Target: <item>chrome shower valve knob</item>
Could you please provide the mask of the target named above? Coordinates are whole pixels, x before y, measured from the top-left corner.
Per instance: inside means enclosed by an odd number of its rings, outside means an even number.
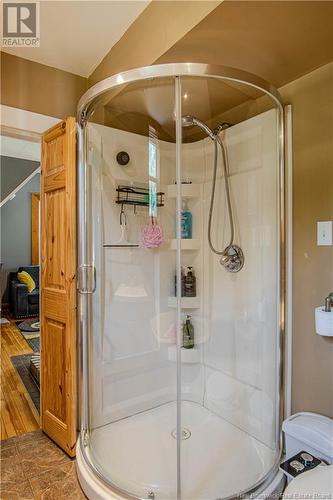
[[[235,245],[229,245],[224,251],[220,260],[221,265],[222,265],[230,272],[234,273],[239,272],[243,268],[244,264],[244,255],[242,250],[239,246]]]

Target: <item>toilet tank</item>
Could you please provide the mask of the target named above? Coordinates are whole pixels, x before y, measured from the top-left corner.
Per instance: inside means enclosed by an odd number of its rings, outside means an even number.
[[[286,459],[291,457],[301,451],[306,451],[316,457],[325,461],[330,464],[333,464],[333,420],[327,417],[314,413],[303,412],[292,415],[283,422],[282,429],[285,435]]]

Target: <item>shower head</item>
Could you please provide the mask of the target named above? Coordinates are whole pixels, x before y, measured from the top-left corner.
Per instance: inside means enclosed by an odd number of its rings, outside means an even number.
[[[182,117],[182,126],[185,127],[197,126],[198,127],[206,133],[212,140],[216,140],[215,134],[213,132],[206,124],[202,122],[198,119],[190,115],[187,115]]]
[[[182,127],[191,127],[195,125],[193,116],[187,115],[185,116],[183,116],[181,120],[182,120]]]

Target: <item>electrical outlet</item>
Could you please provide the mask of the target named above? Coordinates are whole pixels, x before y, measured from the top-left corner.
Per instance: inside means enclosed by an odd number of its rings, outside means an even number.
[[[332,244],[332,221],[320,221],[318,222],[317,223],[317,245],[320,246],[331,246]]]

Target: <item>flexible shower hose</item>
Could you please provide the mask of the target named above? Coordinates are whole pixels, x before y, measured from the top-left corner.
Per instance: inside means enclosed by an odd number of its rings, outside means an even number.
[[[209,213],[208,230],[208,239],[209,245],[211,249],[215,254],[220,255],[224,254],[227,249],[233,244],[234,236],[234,222],[232,209],[230,192],[229,175],[228,161],[226,151],[223,142],[220,137],[216,135],[214,141],[214,163],[211,196]],[[211,232],[212,219],[214,207],[215,193],[217,173],[218,149],[217,143],[219,143],[221,149],[223,170],[224,175],[226,196],[228,213],[229,217],[230,231],[230,239],[229,243],[224,250],[220,251],[217,250],[212,243]]]

